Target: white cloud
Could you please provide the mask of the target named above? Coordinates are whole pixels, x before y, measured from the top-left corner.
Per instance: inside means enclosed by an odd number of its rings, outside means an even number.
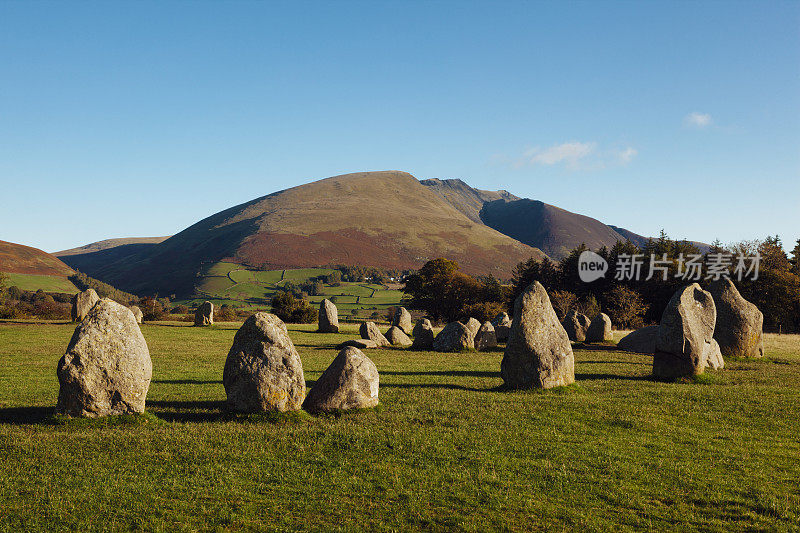
[[[697,128],[704,128],[712,124],[712,118],[710,114],[697,112],[692,112],[687,115],[684,119],[684,125]]]
[[[610,149],[600,150],[597,142],[584,142],[572,141],[559,144],[555,144],[546,148],[538,147],[528,148],[514,164],[515,169],[527,166],[551,166],[562,164],[571,170],[585,170],[600,169],[609,166],[629,164],[637,154],[637,150],[629,146],[622,149]]]

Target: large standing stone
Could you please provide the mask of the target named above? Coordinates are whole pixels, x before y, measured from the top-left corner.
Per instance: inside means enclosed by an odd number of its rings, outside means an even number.
[[[495,329],[495,332],[498,342],[506,342],[509,334],[512,323],[511,319],[506,312],[502,312],[493,320],[492,324]]]
[[[310,412],[328,412],[332,411],[374,407],[378,404],[379,382],[379,375],[375,364],[358,349],[353,347],[343,348],[331,364],[316,382],[305,400],[303,407]]]
[[[60,385],[56,413],[69,416],[90,417],[143,413],[145,408],[145,401],[152,374],[152,365],[148,347],[132,312],[127,308],[109,299],[102,299],[95,304],[74,332],[65,354],[58,363],[57,374]]]
[[[714,300],[717,312],[717,317],[713,337],[718,342],[722,356],[727,357],[763,357],[763,314],[756,306],[742,297],[731,280],[726,278],[722,278],[711,283],[709,290]]]
[[[490,321],[486,321],[479,329],[474,342],[476,349],[482,351],[497,347],[497,340],[494,328]]]
[[[501,375],[507,387],[516,388],[549,388],[566,385],[574,382],[574,357],[569,339],[554,310],[544,287],[538,282],[533,282],[514,302],[514,317],[508,341],[501,364]]]
[[[71,317],[73,322],[80,322],[86,317],[91,309],[100,300],[94,289],[90,288],[75,295],[72,299]]]
[[[380,331],[375,323],[370,321],[366,321],[361,324],[359,332],[361,337],[364,339],[368,339],[374,341],[378,347],[390,346],[390,343]]]
[[[596,342],[613,341],[612,325],[611,320],[605,313],[600,313],[594,318],[586,331],[585,337],[585,341],[591,343]]]
[[[214,321],[214,304],[208,301],[206,301],[198,307],[195,313],[194,324],[196,326],[205,326],[212,325]]]
[[[336,305],[328,299],[324,299],[320,304],[318,319],[318,331],[325,333],[339,333],[338,311]]]
[[[275,315],[263,312],[258,312],[248,318],[237,332],[226,360],[223,375],[223,383],[227,396],[227,405],[230,410],[241,412],[288,411],[300,409],[305,396],[305,383],[301,360],[288,334],[285,324]]]
[[[570,340],[576,342],[584,342],[586,339],[586,333],[590,326],[590,321],[587,316],[574,310],[570,310],[567,314],[562,322],[563,327],[567,333]]]
[[[714,346],[713,335],[716,319],[716,310],[714,301],[710,293],[701,289],[697,282],[676,291],[669,302],[662,316],[657,335],[653,366],[653,375],[658,378],[671,379],[682,376],[702,374],[711,359],[713,364],[718,367],[725,363],[713,360],[718,357]]]
[[[407,347],[412,345],[412,341],[403,331],[400,327],[396,326],[390,327],[385,336],[390,343],[394,346],[398,346]]]
[[[410,312],[406,308],[402,307],[398,307],[395,312],[393,320],[392,325],[398,327],[406,334],[411,334],[412,330],[412,320]]]
[[[472,334],[473,342],[476,335],[477,335],[481,326],[481,322],[471,316],[464,324]]]
[[[451,322],[444,327],[434,339],[433,348],[435,351],[446,352],[456,352],[468,349],[474,349],[474,334],[467,326],[460,322]]]
[[[656,342],[659,326],[655,325],[641,328],[630,333],[621,339],[617,344],[617,348],[625,351],[651,355],[654,354]]]
[[[143,314],[141,310],[138,306],[135,305],[130,307],[130,309],[134,316],[136,320],[137,324],[141,324],[143,319]]]
[[[422,350],[427,350],[433,348],[434,338],[434,332],[430,320],[426,319],[422,319],[418,321],[413,330],[413,339],[412,348]]]

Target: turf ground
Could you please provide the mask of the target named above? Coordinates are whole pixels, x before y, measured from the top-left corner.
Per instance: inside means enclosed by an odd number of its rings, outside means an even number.
[[[498,391],[501,352],[450,354],[394,349],[368,351],[381,374],[380,409],[331,417],[304,416],[276,421],[232,420],[223,416],[222,366],[238,324],[220,324],[210,328],[192,328],[180,323],[144,324],[142,329],[151,350],[154,372],[147,403],[152,416],[129,421],[55,424],[49,419],[59,389],[54,370],[75,326],[51,323],[0,324],[0,531],[198,530],[510,530],[797,530],[800,516],[800,337],[767,335],[765,360],[728,360],[725,369],[697,382],[661,383],[649,379],[651,358],[603,347],[576,347],[576,385],[552,391],[508,392]],[[335,343],[357,336],[355,326],[345,325],[343,334],[316,334],[311,326],[290,326],[290,333],[302,357],[307,383],[312,385],[336,354]]]

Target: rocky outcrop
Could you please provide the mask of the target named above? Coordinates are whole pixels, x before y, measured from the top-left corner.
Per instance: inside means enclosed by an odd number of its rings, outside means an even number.
[[[96,303],[75,330],[65,354],[58,363],[57,374],[60,385],[56,413],[69,416],[86,417],[143,413],[152,373],[152,365],[148,347],[132,312],[127,308],[109,299],[102,299]]]
[[[299,409],[305,397],[305,383],[301,360],[288,334],[285,324],[275,315],[263,312],[258,312],[248,318],[237,332],[226,360],[223,375],[223,383],[227,397],[227,405],[230,410],[242,412],[289,411]]]
[[[515,300],[513,324],[501,364],[501,376],[506,386],[512,388],[549,388],[566,385],[574,382],[574,357],[570,341],[553,308],[544,287],[538,282],[534,282]]]

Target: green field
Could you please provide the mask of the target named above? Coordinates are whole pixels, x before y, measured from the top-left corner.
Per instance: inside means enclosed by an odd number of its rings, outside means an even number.
[[[143,324],[155,368],[147,408],[157,418],[143,424],[52,424],[49,419],[57,395],[56,364],[71,336],[73,324],[0,323],[0,531],[212,530],[468,530],[706,530],[797,530],[800,518],[800,337],[767,335],[765,360],[727,362],[726,369],[698,382],[666,384],[649,379],[652,358],[603,348],[576,348],[576,384],[562,390],[523,392],[498,391],[501,352],[449,354],[393,349],[368,351],[381,373],[380,409],[363,412],[279,422],[231,420],[223,416],[222,367],[238,323],[195,329],[180,323]],[[302,359],[309,386],[337,354],[332,345],[355,335],[356,325],[345,325],[343,334],[316,334],[311,326],[288,326]]]
[[[269,300],[282,285],[288,282],[301,283],[315,277],[332,273],[334,269],[324,268],[312,268],[265,271],[251,270],[234,263],[219,262],[207,267],[197,284],[201,297],[175,302],[193,305],[209,300],[219,305],[224,304],[247,308],[265,308]],[[343,282],[337,286],[325,286],[323,295],[309,297],[310,303],[317,305],[325,298],[335,297],[337,307],[342,318],[355,318],[354,313],[363,318],[376,311],[381,312],[392,306],[398,306],[403,296],[402,291],[390,290],[383,285],[364,283]]]
[[[56,292],[74,294],[80,292],[75,285],[65,277],[43,275],[7,273],[9,280],[7,286],[16,286],[21,289],[31,291],[36,291],[41,289],[47,292]]]

